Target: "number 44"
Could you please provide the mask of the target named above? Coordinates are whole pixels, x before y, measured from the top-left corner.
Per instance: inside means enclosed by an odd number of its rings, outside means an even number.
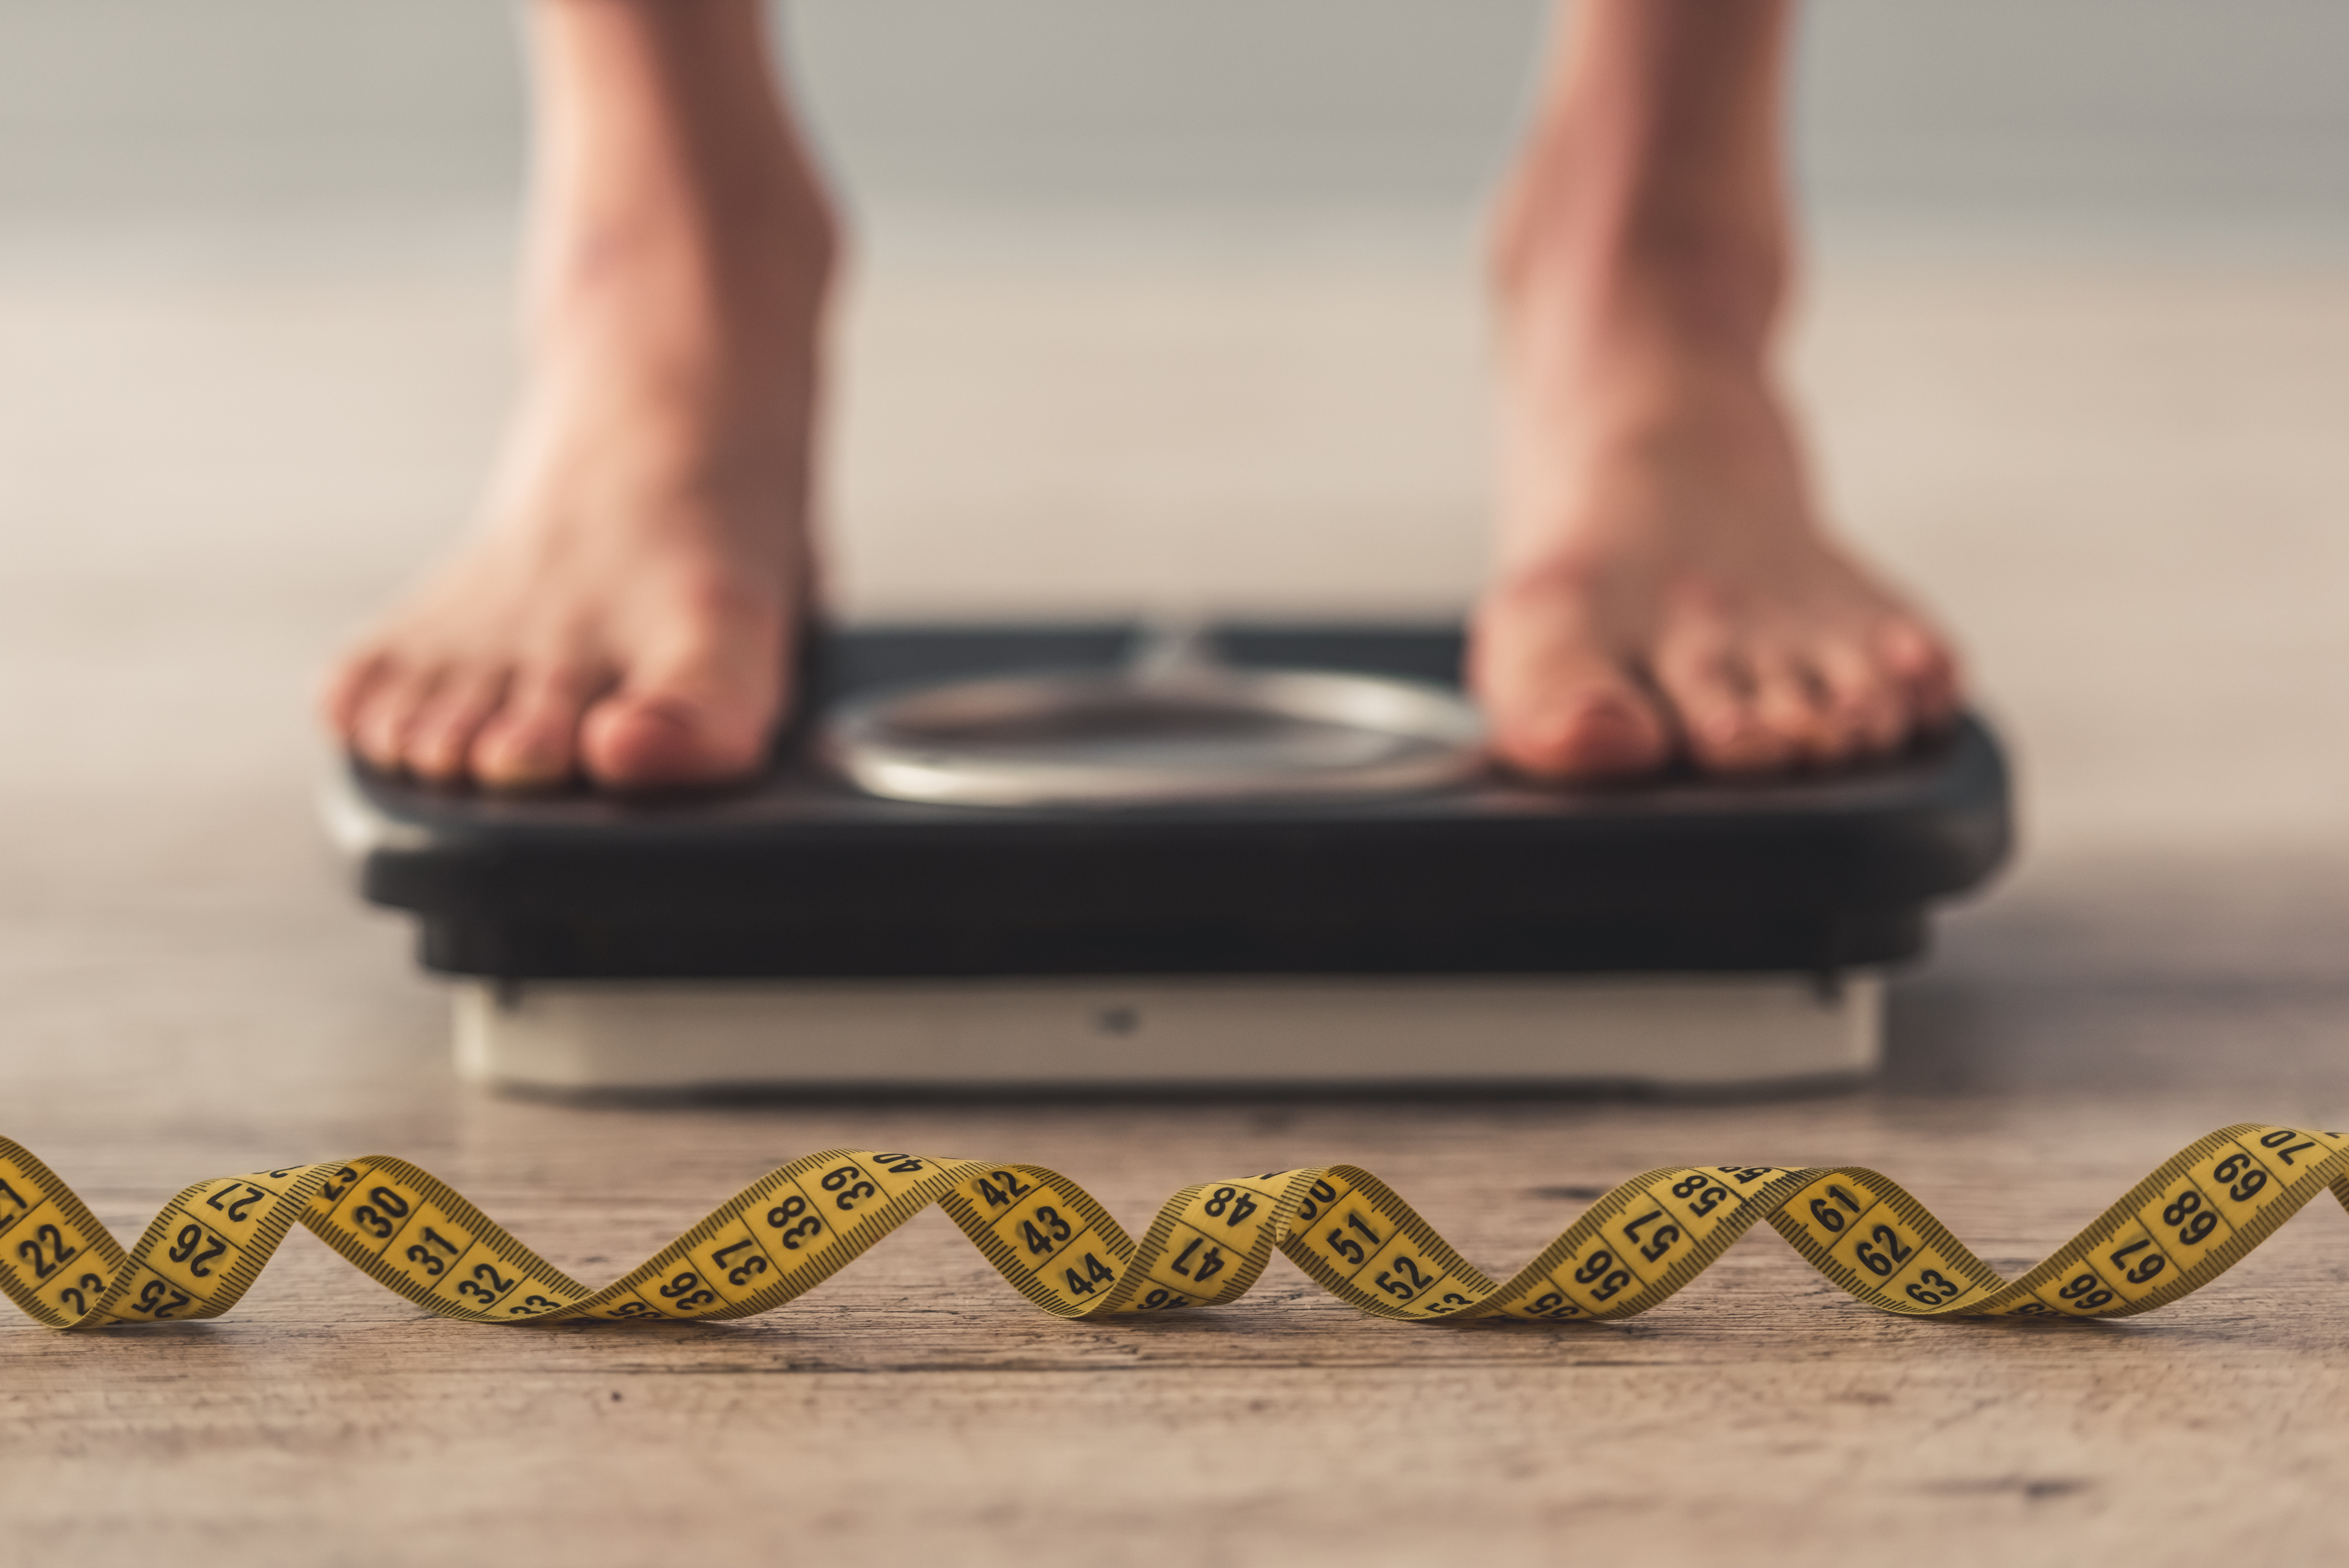
[[[1114,1271],[1101,1262],[1094,1253],[1088,1252],[1082,1258],[1084,1274],[1081,1276],[1076,1266],[1064,1269],[1064,1279],[1069,1294],[1072,1295],[1090,1295],[1100,1285],[1114,1282]]]

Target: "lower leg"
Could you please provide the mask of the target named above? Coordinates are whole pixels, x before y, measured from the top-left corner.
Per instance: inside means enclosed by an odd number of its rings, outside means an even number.
[[[1720,772],[1835,763],[1889,749],[1949,716],[1955,700],[1954,665],[1937,634],[1831,542],[1816,521],[1795,433],[1769,363],[1789,268],[1780,125],[1789,0],[1582,0],[1565,28],[1522,157],[1502,201],[1495,240],[1504,376],[1499,571],[1478,616],[1472,670],[1506,760],[1546,777],[1588,778],[1645,773],[1679,754]]]
[[[835,243],[828,203],[770,74],[761,0],[535,0],[532,12],[537,150],[528,282],[531,377],[476,538],[342,660],[327,685],[327,720],[370,763],[432,777],[520,787],[554,782],[578,772],[616,786],[689,782],[737,775],[756,767],[785,705],[796,619],[810,590],[807,506],[823,304]]]

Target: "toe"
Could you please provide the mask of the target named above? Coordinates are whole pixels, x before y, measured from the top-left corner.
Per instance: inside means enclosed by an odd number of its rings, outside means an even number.
[[[1656,770],[1670,758],[1671,734],[1652,698],[1630,677],[1619,661],[1590,646],[1545,639],[1547,645],[1517,651],[1516,668],[1492,669],[1493,660],[1480,659],[1478,686],[1489,713],[1495,751],[1506,764],[1536,777],[1560,781],[1594,781],[1634,777]]]
[[[1884,665],[1857,643],[1835,642],[1815,651],[1809,664],[1816,676],[1823,709],[1845,738],[1845,756],[1855,758],[1885,756],[1898,749],[1907,740],[1912,719],[1907,694]]]
[[[1677,719],[1684,745],[1692,759],[1705,771],[1727,774],[1765,773],[1785,767],[1795,753],[1783,736],[1763,721],[1755,707],[1756,686],[1751,671],[1741,661],[1717,650],[1688,650],[1659,661],[1658,678]]]
[[[622,689],[593,705],[581,726],[581,755],[590,775],[601,783],[623,789],[721,782],[739,779],[755,770],[764,759],[773,716],[754,703],[673,691]]]
[[[426,779],[447,782],[465,776],[478,732],[498,707],[508,683],[508,673],[502,668],[470,672],[444,679],[409,726],[403,742],[404,758],[409,770]]]
[[[375,769],[395,772],[404,765],[406,740],[418,713],[430,698],[438,681],[434,673],[388,668],[370,684],[354,714],[349,733],[351,748]]]
[[[1606,665],[1576,676],[1560,671],[1551,694],[1529,710],[1495,719],[1495,746],[1504,760],[1535,776],[1564,781],[1594,781],[1635,777],[1654,771],[1670,757],[1670,736],[1652,702],[1617,668]]]
[[[1565,782],[1616,779],[1653,772],[1671,758],[1671,734],[1655,701],[1568,602],[1506,593],[1494,599],[1478,617],[1471,659],[1472,682],[1491,722],[1493,749],[1503,763],[1537,778]]]
[[[763,765],[791,685],[787,641],[781,623],[735,614],[730,600],[721,596],[678,621],[673,638],[647,655],[612,690],[590,706],[580,725],[580,758],[589,776],[601,785],[624,789],[713,784],[740,779]]]
[[[1890,622],[1877,634],[1872,650],[1874,661],[1903,692],[1909,718],[1920,728],[1939,728],[1953,720],[1959,708],[1961,680],[1956,658],[1944,640],[1925,625],[1905,616]]]
[[[579,725],[587,704],[607,682],[589,670],[554,668],[519,672],[507,685],[501,706],[485,718],[474,735],[469,758],[472,777],[485,787],[501,789],[533,789],[561,785],[572,776],[577,763]]]
[[[1857,748],[1857,737],[1828,700],[1823,683],[1808,664],[1796,657],[1784,655],[1754,660],[1751,706],[1755,722],[1770,734],[1789,764],[1830,768],[1848,759]]]
[[[362,648],[347,655],[335,665],[319,688],[317,708],[329,730],[347,744],[353,743],[357,724],[372,691],[390,671],[391,660],[380,651]]]

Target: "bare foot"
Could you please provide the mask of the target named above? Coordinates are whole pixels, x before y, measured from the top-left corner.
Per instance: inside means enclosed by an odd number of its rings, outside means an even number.
[[[345,655],[329,678],[324,704],[328,725],[372,766],[442,782],[469,779],[494,789],[545,788],[582,774],[603,786],[632,788],[723,780],[760,765],[786,700],[796,617],[807,587],[798,477],[747,439],[730,443],[703,411],[606,366],[547,371],[513,438],[514,453],[483,531]],[[766,445],[787,444],[774,428]]]
[[[480,534],[344,655],[329,676],[322,705],[332,730],[369,764],[433,780],[533,789],[584,776],[605,787],[635,788],[727,780],[760,766],[788,700],[796,623],[811,591],[805,515],[818,337],[833,242],[824,201],[775,98],[753,0],[701,6],[546,6],[534,10],[542,118],[535,366]]]
[[[1959,697],[1955,662],[1934,629],[1826,537],[1813,515],[1785,414],[1758,377],[1694,376],[1657,395],[1651,377],[1629,416],[1516,387],[1518,430],[1506,477],[1514,543],[1477,615],[1471,671],[1506,761],[1537,777],[1582,780],[1640,776],[1682,757],[1709,772],[1752,773],[1836,766],[1886,754],[1951,718]]]
[[[1640,108],[1599,72],[1568,70],[1562,104],[1534,142],[1503,207],[1497,252],[1503,355],[1500,568],[1476,615],[1469,670],[1505,761],[1537,777],[1578,781],[1640,776],[1682,758],[1711,773],[1745,774],[1837,766],[1887,753],[1953,717],[1960,696],[1955,659],[1930,624],[1829,538],[1815,513],[1795,433],[1767,365],[1785,269],[1783,222],[1767,150],[1776,123],[1767,92],[1704,91],[1708,69],[1735,81],[1767,77],[1768,50],[1729,47],[1706,8],[1680,16],[1631,3],[1591,9],[1577,55],[1665,79],[1649,96],[1687,98]],[[1743,125],[1744,137],[1700,158],[1686,151]],[[1760,9],[1739,8],[1747,26],[1776,26]],[[1667,130],[1629,135],[1643,113]]]

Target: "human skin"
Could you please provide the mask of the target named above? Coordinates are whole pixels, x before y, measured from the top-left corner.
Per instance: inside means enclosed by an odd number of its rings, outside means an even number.
[[[509,789],[554,786],[578,774],[616,789],[726,779],[759,766],[791,694],[796,625],[814,594],[808,514],[827,293],[838,244],[828,197],[769,67],[764,20],[757,0],[534,0],[530,15],[536,141],[526,290],[532,367],[478,531],[339,660],[326,684],[324,712],[333,730],[374,766]]]
[[[541,789],[579,777],[620,789],[722,781],[756,769],[790,704],[796,629],[816,596],[808,502],[821,406],[826,301],[839,245],[831,203],[771,67],[761,0],[533,0],[536,158],[527,280],[533,367],[477,531],[336,664],[323,698],[327,725],[369,764],[433,780]],[[1953,713],[1959,680],[1942,638],[1832,540],[1817,520],[1794,427],[1770,364],[1790,265],[1780,110],[1790,0],[1585,0],[1562,17],[1523,151],[1498,202],[1493,246],[1501,383],[1496,567],[1474,622],[1469,673],[1506,764],[1561,782],[1639,776],[1682,758],[1721,774],[1834,765],[1891,750]]]
[[[1821,525],[1791,416],[1772,365],[1791,264],[1781,127],[1792,0],[1591,0],[1565,16],[1522,152],[1497,206],[1493,251],[1501,381],[1496,570],[1475,615],[1470,672],[1505,758],[1530,774],[1570,779],[1640,775],[1680,757],[1717,774],[1834,765],[1888,751],[1954,714],[1960,681],[1946,643],[1918,613],[1852,559]]]

